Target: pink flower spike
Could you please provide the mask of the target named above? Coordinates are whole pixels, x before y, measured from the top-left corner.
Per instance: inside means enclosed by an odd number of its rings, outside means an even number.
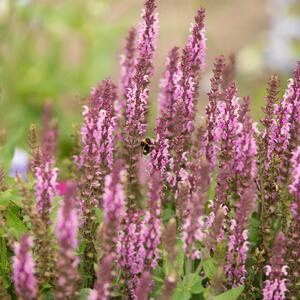
[[[78,240],[77,238],[79,222],[78,223],[76,188],[76,184],[72,182],[66,182],[66,191],[65,196],[58,211],[55,232],[58,240],[59,250],[57,263],[58,277],[56,285],[56,299],[63,299],[76,297],[78,292],[79,274],[77,268],[80,259],[76,255],[76,251],[78,244]]]
[[[266,274],[269,278],[265,281],[265,285],[263,291],[263,300],[271,300],[275,299],[282,300],[286,299],[287,290],[286,285],[286,280],[287,270],[284,259],[286,250],[285,248],[286,240],[284,234],[281,232],[279,232],[275,240],[274,245],[272,251],[272,256],[270,260],[270,266],[267,266],[266,270]]]
[[[20,300],[36,299],[37,295],[37,283],[35,275],[35,263],[33,259],[31,250],[32,246],[32,238],[26,235],[23,235],[19,243],[17,241],[14,245],[14,250],[15,254],[13,258],[13,280],[17,294]]]

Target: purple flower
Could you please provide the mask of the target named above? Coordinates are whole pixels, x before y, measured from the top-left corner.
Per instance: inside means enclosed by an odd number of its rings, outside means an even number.
[[[67,182],[65,197],[58,211],[56,223],[56,228],[55,232],[57,237],[59,248],[57,263],[58,278],[56,285],[56,299],[65,299],[69,297],[74,297],[78,294],[79,275],[77,268],[79,260],[75,253],[78,246],[78,241],[77,237],[78,231],[78,218],[76,206],[77,206],[76,191],[76,187],[75,183]]]
[[[113,161],[114,137],[114,131],[116,124],[116,119],[114,115],[114,105],[116,98],[116,94],[115,87],[111,81],[108,79],[101,82],[98,88],[92,90],[89,101],[89,105],[84,107],[84,113],[83,111],[84,121],[81,132],[82,136],[83,151],[76,159],[80,167],[82,167],[93,162],[94,169],[103,173],[112,167]],[[92,183],[97,185],[97,182]]]
[[[214,203],[213,204],[213,210],[214,216],[219,208],[224,205],[228,206],[227,201],[230,191],[230,185],[235,176],[235,172],[232,171],[235,169],[235,155],[237,147],[237,141],[242,129],[242,125],[239,121],[240,106],[238,97],[237,96],[237,90],[233,82],[225,91],[225,100],[218,102],[218,111],[220,124],[218,125],[221,131],[220,138],[219,172],[217,179],[217,184]],[[228,207],[229,211],[232,207]]]
[[[204,240],[206,249],[208,252],[213,251],[215,250],[217,243],[224,239],[224,226],[225,218],[227,215],[228,208],[223,205],[217,210],[216,214],[212,211],[206,219],[205,221]],[[212,202],[208,207],[212,207]]]
[[[139,277],[144,268],[146,253],[144,245],[144,238],[143,234],[145,226],[144,221],[142,221],[143,212],[140,210],[134,209],[130,208],[132,209],[128,209],[124,218],[124,223],[121,229],[119,239],[117,246],[118,259],[118,263],[121,268],[124,275],[126,274],[126,283],[129,290],[131,297],[139,281]]]
[[[182,95],[185,105],[187,117],[187,126],[186,128],[188,132],[192,131],[194,127],[194,121],[196,113],[198,96],[198,92],[200,77],[200,71],[203,71],[205,67],[206,43],[204,24],[205,11],[202,7],[201,9],[199,9],[195,18],[195,22],[191,28],[191,34],[189,37],[188,42],[186,46],[183,50],[181,65],[181,70],[182,74],[181,83],[183,93]]]
[[[135,66],[136,42],[136,38],[137,32],[135,28],[131,28],[128,34],[128,36],[126,40],[125,52],[121,57],[121,74],[120,85],[122,97],[126,97],[127,93],[127,90],[130,85]],[[123,105],[120,107],[123,109]]]
[[[174,47],[171,51],[167,59],[166,68],[163,79],[161,81],[161,92],[159,96],[159,106],[160,114],[157,120],[157,124],[155,130],[156,135],[155,146],[154,150],[152,152],[152,161],[154,168],[155,168],[161,171],[162,176],[164,176],[166,168],[170,163],[170,158],[169,147],[171,140],[178,134],[174,131],[175,127],[174,126],[176,113],[175,108],[176,108],[175,104],[177,100],[176,90],[178,83],[177,75],[179,66],[179,57],[178,48]]]
[[[293,153],[292,160],[291,158],[292,168],[292,182],[290,186],[289,187],[291,193],[294,194],[296,202],[298,199],[300,202],[300,146],[298,146],[296,150]]]
[[[103,80],[97,88],[92,90],[89,100],[88,106],[84,106],[84,119],[81,131],[82,141],[82,151],[75,159],[79,168],[80,174],[80,180],[79,184],[82,202],[81,204],[82,212],[82,225],[81,229],[83,239],[87,242],[85,247],[81,262],[85,272],[93,276],[94,270],[94,263],[96,263],[96,251],[94,243],[96,231],[95,229],[96,225],[95,222],[96,216],[95,207],[102,207],[102,200],[104,188],[104,179],[111,169],[113,162],[113,154],[115,143],[115,138],[114,131],[116,124],[116,118],[114,112],[114,105],[116,98],[116,88],[110,80]]]
[[[97,275],[97,280],[95,284],[94,290],[92,290],[90,294],[88,299],[91,300],[106,300],[110,299],[110,293],[109,289],[112,275],[112,267],[114,258],[113,255],[107,254],[102,259],[100,264],[100,268]]]
[[[106,176],[105,181],[105,189],[103,199],[104,222],[103,225],[103,242],[104,258],[101,259],[99,272],[97,274],[97,279],[94,288],[98,296],[90,299],[109,299],[109,289],[111,281],[111,276],[114,269],[115,261],[117,257],[116,249],[116,245],[119,234],[121,222],[125,213],[125,194],[122,186],[122,182],[124,179],[124,172],[122,168],[122,161],[116,161],[111,174]],[[104,275],[105,272],[109,274]]]
[[[300,141],[300,60],[299,62],[298,60],[297,67],[294,72],[294,76],[289,85],[289,98],[292,105],[293,106],[291,116],[291,123],[290,132],[292,148],[294,150],[296,145],[299,145]]]
[[[200,76],[200,71],[204,68],[205,50],[204,23],[204,10],[200,9],[195,19],[195,24],[192,25],[191,34],[185,47],[181,58],[181,62],[179,62],[178,48],[173,48],[170,53],[166,65],[166,69],[161,84],[162,91],[160,95],[160,116],[157,121],[156,132],[156,138],[157,150],[153,153],[155,167],[162,171],[168,166],[170,170],[165,176],[168,182],[176,193],[179,183],[183,178],[180,176],[185,173],[183,167],[188,159],[188,147],[190,143],[190,134],[194,129],[194,121],[196,113],[197,99]],[[172,151],[169,149],[172,142]]]
[[[152,280],[151,275],[149,272],[145,271],[142,275],[138,285],[134,292],[134,299],[141,300],[147,300],[149,299],[148,295],[151,289],[152,284]]]
[[[279,232],[275,240],[274,245],[272,251],[272,256],[270,260],[270,265],[265,267],[265,273],[268,278],[265,282],[265,285],[263,291],[263,300],[271,300],[276,299],[281,300],[286,299],[286,295],[287,291],[286,285],[287,267],[284,260],[286,249],[285,251],[285,246],[286,240],[284,234],[281,232]]]
[[[158,246],[160,242],[160,211],[162,191],[162,182],[160,174],[158,171],[155,171],[151,174],[150,174],[148,190],[148,201],[147,210],[145,215],[145,219],[143,231],[143,240],[145,251],[145,264],[148,269],[153,269],[157,266],[158,254]]]
[[[35,263],[33,259],[31,251],[32,245],[32,238],[26,235],[23,235],[19,243],[16,242],[14,245],[14,249],[15,255],[13,258],[13,279],[16,291],[19,298],[17,299],[23,300],[32,299],[36,299],[37,295],[37,284],[35,276]]]
[[[297,262],[300,256],[300,204],[300,146],[293,152],[293,154],[291,161],[291,183],[289,187],[290,192],[293,196],[293,201],[290,208],[291,210],[291,222],[288,235],[287,244],[287,260],[289,268],[288,284],[289,290],[289,296],[298,296],[300,292],[299,285],[300,275],[299,270],[299,266]]]
[[[192,34],[190,36],[188,42],[188,46],[192,53],[191,59],[193,72],[202,71],[205,69],[206,44],[205,30],[204,26],[205,10],[202,8],[198,10],[197,15],[195,18],[195,23],[193,24],[192,25],[190,30]]]
[[[276,119],[272,127],[274,131],[275,141],[274,150],[276,154],[277,154],[279,158],[283,159],[288,147],[290,138],[291,115],[292,109],[292,104],[289,100],[290,92],[290,85],[289,85],[282,100],[279,105],[275,104],[274,107],[274,112]]]
[[[188,165],[189,172],[189,176],[188,178],[190,186],[189,192],[189,196],[187,201],[186,214],[182,228],[183,234],[182,238],[183,240],[183,248],[188,258],[195,259],[200,259],[200,251],[197,243],[203,239],[204,214],[205,194],[209,188],[210,170],[208,162],[204,158],[205,151],[203,142],[204,134],[204,128],[200,127],[197,132],[197,134],[194,138],[190,153],[191,159]]]
[[[118,234],[122,220],[125,214],[125,195],[122,184],[125,175],[122,169],[122,161],[116,161],[111,174],[106,176],[105,181],[105,189],[103,197],[103,206],[104,218],[103,229],[104,247],[104,251],[108,254],[115,256],[115,246],[117,242]]]
[[[156,6],[154,0],[147,0],[142,15],[142,21],[139,28],[139,37],[137,43],[137,56],[134,70],[132,73],[132,78],[128,80],[129,84],[128,85],[126,97],[126,123],[125,127],[126,135],[125,141],[128,143],[132,143],[131,138],[135,138],[134,144],[137,144],[139,140],[141,140],[145,133],[147,125],[146,122],[146,113],[148,108],[149,92],[148,87],[150,78],[153,72],[153,56],[156,45],[157,27],[157,15],[155,12]]]
[[[124,155],[126,162],[126,168],[128,172],[128,180],[127,191],[129,198],[128,207],[135,206],[140,206],[141,196],[138,177],[138,159],[140,152],[140,142],[145,136],[147,125],[147,116],[149,97],[149,93],[148,86],[150,82],[150,78],[153,73],[153,56],[156,45],[157,25],[157,17],[155,0],[147,0],[142,15],[142,21],[139,27],[139,37],[137,43],[137,52],[134,70],[128,85],[126,97],[126,117],[124,135],[123,139],[124,143],[123,155]]]
[[[175,114],[174,107],[175,102],[178,100],[177,94],[178,82],[179,60],[179,48],[174,47],[170,52],[167,58],[165,66],[165,70],[164,75],[160,82],[161,91],[159,95],[159,117],[157,121],[157,127],[161,128],[161,131],[164,132],[169,139],[173,137],[176,134],[173,130],[173,126]]]
[[[215,168],[217,159],[218,143],[220,141],[222,132],[219,124],[221,120],[222,116],[218,112],[218,102],[222,100],[223,91],[221,87],[223,82],[222,75],[224,70],[225,64],[223,56],[218,56],[215,60],[213,72],[213,76],[210,81],[211,81],[211,89],[208,94],[209,102],[206,108],[207,121],[206,142],[206,156],[210,164],[212,170]]]
[[[268,90],[267,88],[268,93],[265,98],[266,104],[263,110],[265,114],[264,118],[261,121],[265,128],[262,134],[262,146],[264,149],[264,162],[263,166],[264,168],[265,176],[268,176],[268,172],[270,165],[272,161],[273,152],[275,147],[275,131],[273,131],[275,124],[274,108],[278,98],[277,98],[279,86],[279,82],[278,77],[274,75],[270,77],[268,84]]]
[[[53,108],[51,102],[46,102],[43,113],[42,118],[41,140],[41,148],[45,161],[53,160],[54,158],[57,146],[57,139],[58,135],[57,128],[57,124],[53,121],[52,112]]]
[[[49,160],[50,161],[43,161],[35,168],[36,184],[35,188],[36,192],[36,196],[37,208],[42,220],[46,224],[50,224],[50,216],[52,204],[52,201],[57,192],[57,181],[58,169],[53,167],[53,163]]]
[[[229,241],[228,245],[227,262],[225,266],[225,272],[229,286],[243,285],[246,273],[246,269],[245,265],[247,257],[248,247],[248,219],[254,207],[255,195],[255,189],[254,180],[256,177],[256,160],[257,148],[254,136],[254,125],[250,119],[249,110],[249,98],[245,97],[241,112],[242,129],[237,139],[234,160],[236,179],[236,191],[237,197],[235,205],[235,217],[231,221]]]
[[[124,125],[126,118],[126,97],[129,86],[130,88],[132,77],[133,79],[133,74],[135,69],[136,55],[136,44],[137,32],[135,28],[131,28],[128,34],[126,41],[125,52],[121,56],[120,64],[121,66],[121,70],[119,86],[121,94],[117,99],[115,103],[115,108],[117,120],[117,129],[116,127],[117,135],[117,139],[122,141],[122,134]],[[121,148],[117,148],[118,151]]]

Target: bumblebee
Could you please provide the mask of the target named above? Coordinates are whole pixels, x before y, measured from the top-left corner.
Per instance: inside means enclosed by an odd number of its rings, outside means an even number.
[[[150,153],[153,149],[153,143],[151,139],[147,138],[146,138],[142,140],[140,144],[141,147],[144,155],[146,155]]]

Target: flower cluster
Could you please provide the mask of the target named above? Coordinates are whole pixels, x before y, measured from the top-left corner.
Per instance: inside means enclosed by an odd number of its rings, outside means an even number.
[[[265,273],[268,278],[265,283],[265,288],[264,286],[263,294],[264,300],[279,299],[285,299],[287,290],[286,285],[287,268],[288,268],[285,264],[284,258],[285,254],[285,237],[283,233],[279,232],[274,243],[273,250],[273,255],[270,261],[270,265],[265,266]]]
[[[67,184],[66,191],[64,200],[59,208],[56,223],[56,234],[59,246],[59,251],[57,263],[58,277],[56,287],[56,299],[60,299],[73,298],[78,296],[78,292],[79,274],[77,270],[79,259],[75,253],[78,246],[78,242],[77,237],[79,224],[78,219],[76,195],[76,185],[71,182]]]
[[[81,129],[82,145],[82,151],[75,159],[81,173],[80,184],[82,215],[82,233],[83,237],[87,242],[83,256],[83,264],[87,274],[94,272],[94,263],[96,263],[96,251],[94,243],[96,231],[96,226],[95,221],[96,217],[95,207],[102,207],[102,199],[104,187],[104,177],[108,174],[112,167],[113,163],[113,153],[115,145],[114,133],[117,123],[114,110],[114,105],[116,101],[116,89],[112,81],[108,79],[101,82],[98,87],[92,90],[89,100],[88,106],[84,106],[84,113],[83,111],[84,121]]]
[[[291,212],[291,222],[290,229],[287,242],[288,247],[287,252],[287,259],[289,267],[289,274],[290,274],[288,282],[290,293],[289,295],[295,296],[299,295],[300,289],[299,285],[300,279],[300,274],[298,268],[300,253],[299,243],[300,241],[300,236],[299,232],[300,228],[300,145],[294,152],[291,160],[292,166],[292,181],[289,187],[290,191],[293,196],[293,201],[290,208]]]
[[[160,299],[205,299],[225,298],[232,293],[242,293],[242,299],[294,299],[299,295],[300,215],[300,65],[299,62],[283,96],[279,96],[279,81],[277,76],[271,75],[268,85],[261,131],[250,115],[250,97],[239,97],[235,75],[235,58],[232,54],[228,60],[222,55],[215,58],[205,117],[198,118],[197,111],[201,76],[205,68],[206,42],[204,22],[205,9],[198,10],[187,41],[183,48],[173,47],[168,55],[158,97],[159,110],[153,136],[146,136],[151,77],[154,72],[153,61],[156,44],[158,19],[155,0],[146,0],[140,26],[130,29],[121,63],[121,76],[118,89],[110,79],[103,80],[91,92],[88,102],[84,107],[80,147],[73,158],[74,166],[61,174],[70,179],[57,186],[58,171],[55,167],[56,128],[53,124],[49,104],[44,111],[40,146],[34,125],[30,129],[31,169],[34,173],[35,185],[30,174],[25,182],[17,178],[21,202],[14,192],[14,183],[6,179],[5,172],[0,167],[0,243],[1,253],[0,276],[0,295],[30,299],[48,298],[63,299],[76,299],[86,294],[89,300],[105,300],[119,298],[133,300]],[[11,273],[9,250],[14,250]],[[63,197],[55,197],[59,188],[63,188]],[[21,237],[13,249],[11,242]]]
[[[237,148],[235,156],[235,167],[237,179],[237,194],[235,218],[231,220],[230,233],[228,247],[227,262],[225,269],[229,284],[235,286],[243,284],[246,276],[246,263],[248,248],[248,220],[251,213],[254,208],[255,200],[255,194],[254,181],[256,177],[256,166],[255,157],[257,154],[257,148],[254,136],[254,125],[251,121],[249,114],[249,98],[245,98],[243,108],[241,111],[242,118],[241,123],[243,127],[237,141]]]
[[[35,263],[33,259],[31,251],[32,245],[32,240],[28,235],[23,235],[19,243],[15,243],[14,248],[15,255],[13,259],[13,279],[18,297],[22,300],[31,299],[37,299],[37,282],[35,276]]]
[[[122,169],[122,161],[117,161],[114,166],[111,175],[107,175],[105,179],[105,189],[103,197],[103,210],[105,214],[102,233],[103,235],[103,248],[104,256],[101,260],[100,265],[100,269],[97,275],[97,280],[95,284],[95,290],[93,291],[93,295],[91,299],[109,299],[109,288],[113,269],[114,271],[114,262],[117,258],[116,247],[121,223],[125,214],[125,195],[122,184],[122,180],[124,183],[124,173]]]
[[[51,161],[46,162],[42,162],[36,169],[35,175],[36,177],[36,198],[38,211],[41,216],[42,220],[46,223],[50,223],[50,216],[52,205],[53,198],[56,194],[56,190],[58,170],[57,168],[53,168],[53,165]]]

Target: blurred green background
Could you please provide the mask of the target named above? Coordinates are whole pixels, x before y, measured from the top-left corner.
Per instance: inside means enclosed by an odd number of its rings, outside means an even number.
[[[39,123],[45,101],[50,100],[54,102],[54,113],[59,125],[60,155],[66,156],[70,149],[72,129],[72,124],[79,124],[81,119],[81,107],[92,86],[105,77],[111,76],[116,83],[119,78],[119,59],[128,29],[138,23],[144,0],[0,0],[0,130],[6,129],[9,138],[24,129],[18,144],[22,147],[26,147],[26,130],[32,122]],[[209,88],[209,81],[214,56],[222,53],[226,56],[235,52],[237,60],[237,82],[241,96],[248,95],[252,97],[253,114],[255,119],[259,119],[268,76],[275,72],[281,76],[283,90],[300,54],[299,40],[300,36],[300,26],[299,22],[300,0],[254,0],[250,1],[230,0],[157,0],[160,24],[158,46],[155,56],[155,75],[151,85],[151,119],[153,125],[156,109],[155,102],[158,91],[159,80],[162,74],[165,56],[174,45],[181,46],[185,43],[193,17],[200,6],[206,7],[207,13],[206,23],[207,45],[207,70],[203,76],[201,88],[201,110],[208,100],[205,95]]]

